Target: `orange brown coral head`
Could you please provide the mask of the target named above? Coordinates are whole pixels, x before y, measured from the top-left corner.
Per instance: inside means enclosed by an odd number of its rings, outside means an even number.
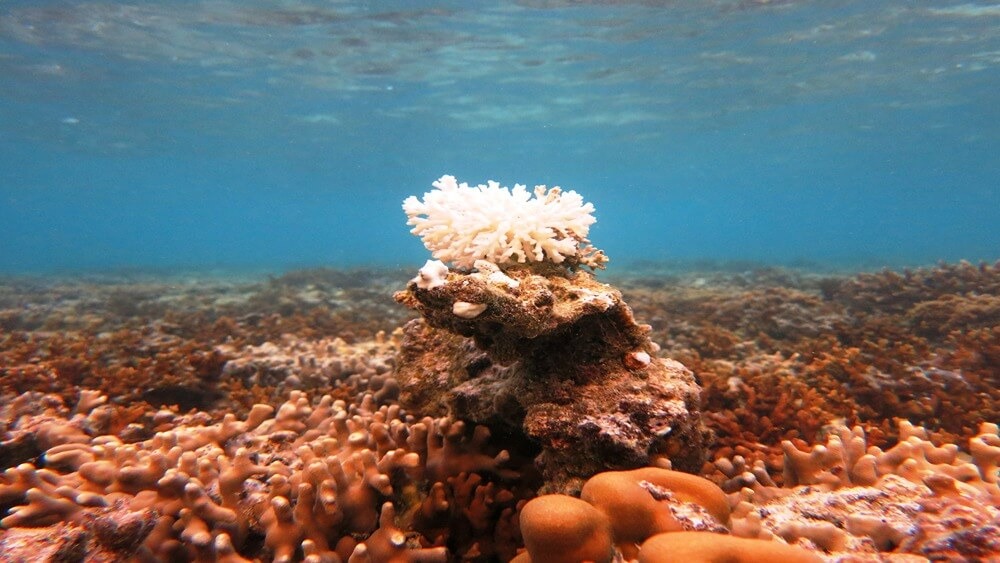
[[[613,552],[610,523],[603,513],[586,502],[570,496],[553,494],[538,497],[525,504],[520,513],[520,524],[528,556],[521,555],[516,561],[542,563],[577,563],[581,561],[591,561],[599,563],[612,561]]]
[[[773,541],[741,538],[704,532],[677,532],[658,534],[643,543],[639,553],[638,563],[662,563],[680,561],[687,563],[819,563],[823,560],[816,555],[800,548]]]
[[[691,521],[682,521],[684,516],[674,509],[682,503],[691,503],[705,509],[711,522],[704,524],[705,529],[727,524],[729,520],[729,506],[723,491],[711,481],[692,475],[660,468],[643,468],[638,470],[606,472],[595,475],[582,487],[581,498],[605,513],[611,520],[616,543],[620,545],[632,543],[637,544],[658,533],[689,529],[699,526]],[[670,495],[672,499],[666,499],[663,495]]]

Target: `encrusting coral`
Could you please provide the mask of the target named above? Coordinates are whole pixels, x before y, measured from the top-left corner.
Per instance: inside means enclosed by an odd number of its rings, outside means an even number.
[[[862,428],[831,427],[826,443],[808,449],[784,441],[784,488],[776,486],[760,463],[750,469],[742,458],[718,460],[715,465],[730,478],[722,486],[731,492],[735,535],[768,539],[778,537],[833,554],[852,554],[858,560],[865,556],[876,561],[885,552],[914,554],[937,560],[966,559],[1000,551],[1000,492],[997,462],[1000,458],[1000,441],[997,424],[983,424],[978,435],[970,439],[968,453],[964,455],[955,444],[937,446],[929,440],[926,429],[900,421],[900,442],[887,450],[867,445]]]
[[[429,262],[395,299],[423,316],[407,325],[395,374],[402,388],[401,404],[415,411],[455,417],[491,427],[496,432],[524,436],[542,449],[536,460],[552,490],[572,491],[584,479],[603,469],[641,467],[655,455],[667,455],[676,466],[695,471],[701,466],[707,434],[700,421],[698,387],[691,372],[675,361],[655,357],[659,347],[648,338],[649,327],[639,324],[618,291],[555,255],[539,251],[531,263],[520,264],[522,239],[503,236],[489,239],[492,249],[484,254],[500,259],[500,264],[481,259],[472,262],[475,271],[450,271],[440,262]],[[432,225],[446,225],[449,234],[430,239],[447,246],[447,256],[462,265],[485,253],[476,245],[487,225],[525,225],[526,233],[575,232],[583,214],[588,218],[593,206],[564,205],[551,212],[541,212],[545,204],[495,188],[475,190],[456,186],[448,176],[418,209],[433,218]],[[488,201],[508,197],[507,205],[487,206]],[[447,217],[476,217],[474,221],[450,221]],[[417,203],[407,200],[408,214]]]
[[[823,560],[815,554],[799,548],[772,541],[764,541],[698,532],[659,533],[643,543],[637,558],[638,563],[670,563],[680,561],[688,563],[818,563]]]

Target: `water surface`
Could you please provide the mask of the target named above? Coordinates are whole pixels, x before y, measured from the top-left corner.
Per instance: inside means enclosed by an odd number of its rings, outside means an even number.
[[[209,2],[73,2],[4,1],[0,15],[0,268],[6,272],[153,267],[282,269],[287,267],[420,264],[428,252],[408,232],[399,202],[447,172],[467,181],[560,185],[580,192],[598,208],[592,237],[619,268],[638,260],[738,260],[877,267],[962,259],[996,260],[1000,241],[1000,5],[987,2],[832,1],[562,2]]]

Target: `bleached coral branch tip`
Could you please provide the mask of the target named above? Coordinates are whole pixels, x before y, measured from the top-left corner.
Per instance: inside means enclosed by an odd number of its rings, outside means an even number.
[[[413,195],[404,201],[403,207],[413,234],[419,236],[435,258],[461,268],[472,268],[477,260],[487,260],[498,265],[535,262],[560,264],[572,269],[581,265],[596,269],[603,268],[608,259],[603,252],[593,247],[587,237],[590,227],[596,220],[593,215],[594,207],[575,192],[538,185],[530,193],[524,185],[517,184],[511,189],[491,180],[485,185],[469,186],[446,174],[432,184],[435,189],[424,194],[422,201]]]

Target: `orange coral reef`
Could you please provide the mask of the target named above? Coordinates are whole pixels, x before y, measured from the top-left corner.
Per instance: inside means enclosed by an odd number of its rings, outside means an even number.
[[[1000,420],[1000,317],[995,304],[1000,291],[1000,265],[962,263],[900,273],[890,271],[847,277],[824,277],[764,269],[733,275],[684,275],[667,282],[626,281],[624,293],[639,318],[649,319],[664,355],[674,357],[695,371],[703,388],[703,410],[718,439],[717,457],[735,454],[768,462],[770,471],[780,473],[780,440],[814,439],[831,420],[864,427],[873,445],[890,445],[898,438],[895,419],[904,419],[928,427],[938,443],[963,441],[975,435],[981,423]]]
[[[0,480],[0,503],[7,511],[0,524],[10,530],[55,526],[44,540],[56,554],[83,548],[88,552],[107,552],[114,560],[235,560],[236,554],[286,562],[309,557],[317,561],[445,561],[447,552],[510,559],[520,541],[513,528],[514,508],[532,490],[519,471],[503,466],[512,460],[505,451],[491,457],[488,432],[445,419],[414,420],[395,405],[378,405],[370,392],[349,403],[325,395],[313,402],[304,392],[296,391],[278,407],[256,404],[242,420],[230,414],[213,423],[201,411],[185,415],[165,409],[154,413],[154,437],[134,443],[100,431],[106,414],[103,396],[87,392],[71,412],[53,395],[25,394],[6,414],[17,422],[14,434],[33,433],[45,438],[40,459],[8,468]],[[0,550],[18,558],[37,549],[38,538],[19,532],[0,535]],[[134,529],[103,533],[108,520],[135,521]],[[408,524],[405,529],[396,526],[398,512]],[[31,405],[40,398],[43,408]]]
[[[348,342],[371,340],[378,331],[391,331],[412,315],[394,304],[391,294],[406,278],[400,273],[368,271],[305,270],[260,282],[247,282],[183,277],[177,280],[150,278],[73,278],[66,280],[12,280],[0,289],[0,395],[9,396],[28,391],[59,393],[67,403],[75,401],[78,387],[100,389],[119,403],[134,405],[137,411],[173,404],[186,408],[210,409],[216,405],[241,412],[264,397],[264,385],[253,391],[254,382],[222,377],[221,370],[231,350],[276,340],[289,333],[305,339],[336,338]],[[268,401],[281,400],[281,394],[268,393]]]
[[[410,274],[316,270],[259,281],[123,279],[0,280],[0,551],[4,557],[69,561],[507,561],[525,546],[559,546],[552,533],[596,534],[595,550],[654,562],[679,541],[704,548],[684,556],[713,561],[752,540],[762,556],[866,560],[905,558],[988,560],[1000,556],[999,438],[994,423],[1000,420],[1000,265],[959,264],[912,271],[830,278],[777,269],[620,279],[624,296],[662,351],[692,369],[702,385],[702,413],[717,440],[694,493],[679,481],[659,481],[660,468],[599,475],[580,500],[555,500],[555,509],[531,508],[543,480],[532,462],[539,446],[449,418],[432,419],[400,409],[396,371],[403,322],[411,316],[390,298]],[[653,526],[635,524],[637,516],[593,499],[636,496],[633,505],[661,511]],[[581,515],[563,527],[547,513],[563,506],[569,504]],[[663,536],[664,509],[679,525]]]

